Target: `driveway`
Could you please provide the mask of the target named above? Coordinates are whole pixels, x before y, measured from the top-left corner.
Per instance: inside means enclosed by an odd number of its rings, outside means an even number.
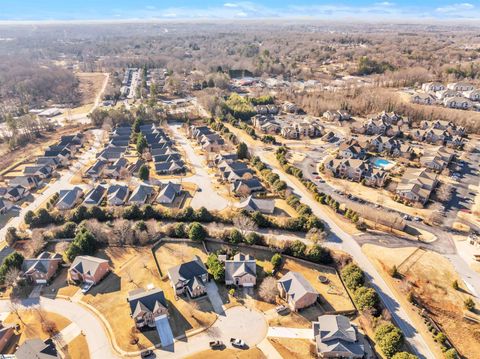
[[[225,310],[225,316],[220,316],[214,324],[207,330],[192,337],[177,341],[170,347],[155,351],[157,358],[165,359],[186,357],[195,353],[209,349],[209,341],[220,340],[225,344],[227,348],[231,348],[230,341],[232,337],[244,340],[248,347],[251,348],[257,345],[266,337],[268,328],[264,315],[260,312],[246,308],[242,306],[237,306]]]
[[[180,131],[181,124],[169,124],[173,134],[173,136],[177,144],[181,146],[185,153],[188,161],[194,169],[195,174],[189,177],[183,177],[181,181],[187,181],[195,183],[201,190],[200,192],[196,192],[191,202],[191,207],[195,209],[203,207],[207,208],[210,210],[220,210],[225,209],[228,205],[228,201],[218,194],[204,163],[204,158],[196,153],[188,138]]]
[[[223,316],[225,315],[224,307],[223,306],[223,302],[218,292],[218,288],[215,282],[213,280],[207,283],[207,294],[212,305],[214,310],[218,315]]]

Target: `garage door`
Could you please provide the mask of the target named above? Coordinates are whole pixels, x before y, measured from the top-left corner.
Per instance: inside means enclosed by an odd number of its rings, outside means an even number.
[[[36,282],[36,284],[46,284],[47,282],[48,281],[44,280],[37,279]]]
[[[155,322],[157,331],[160,338],[162,347],[166,347],[172,345],[174,342],[173,334],[166,315],[162,315],[155,318]]]

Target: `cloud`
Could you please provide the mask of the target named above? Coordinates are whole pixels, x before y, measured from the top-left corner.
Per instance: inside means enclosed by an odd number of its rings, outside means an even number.
[[[236,13],[237,16],[242,17],[246,17],[249,15],[245,12],[241,11],[241,12]]]
[[[234,3],[224,3],[224,5],[222,6],[229,8],[237,8],[238,6],[238,4]]]
[[[391,2],[385,1],[383,2],[379,2],[374,4],[374,5],[379,6],[394,6],[395,4]]]
[[[468,3],[455,3],[457,4],[453,4],[441,7],[436,8],[435,11],[441,13],[445,13],[462,12],[467,10],[471,10],[475,8],[476,7],[472,4]]]

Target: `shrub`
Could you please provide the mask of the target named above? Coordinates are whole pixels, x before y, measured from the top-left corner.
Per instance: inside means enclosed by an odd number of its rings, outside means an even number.
[[[189,228],[188,235],[189,239],[196,241],[202,241],[206,238],[207,234],[206,230],[205,229],[201,224],[197,222],[193,222],[190,226]]]
[[[287,252],[295,257],[304,257],[306,249],[306,245],[302,242],[300,240],[296,240],[292,243],[291,243],[287,249]]]
[[[233,244],[237,244],[242,242],[244,238],[243,237],[242,233],[236,229],[232,229],[229,234],[228,241]]]
[[[467,298],[464,302],[465,308],[470,311],[473,311],[475,307],[475,303],[472,298],[468,297],[470,298]]]
[[[57,238],[74,238],[76,233],[77,227],[76,223],[69,221],[64,224],[60,230],[55,233],[57,234],[55,234]]]
[[[274,269],[277,270],[280,266],[282,262],[282,258],[281,254],[277,253],[276,253],[272,256],[271,260],[271,264],[272,264]]]
[[[329,249],[316,244],[311,247],[308,251],[307,255],[308,259],[314,262],[324,264],[328,264],[332,263],[333,259],[331,255],[331,253]]]
[[[250,232],[248,233],[247,233],[244,239],[245,243],[249,244],[250,245],[255,245],[261,243],[263,237],[255,232]]]
[[[149,170],[148,166],[144,165],[142,165],[139,170],[139,178],[144,181],[147,181],[149,178]]]
[[[363,272],[357,265],[352,263],[344,267],[341,271],[341,276],[345,283],[345,284],[349,289],[354,290],[364,285],[364,276]]]
[[[453,289],[457,290],[459,289],[459,285],[457,280],[454,280],[452,283],[452,285]]]
[[[187,234],[185,230],[185,225],[182,223],[179,223],[175,224],[173,233],[176,238],[183,238],[187,237]]]
[[[446,359],[457,359],[458,357],[457,351],[453,348],[452,348],[445,351],[444,355]]]
[[[71,262],[76,256],[81,255],[86,255],[93,254],[96,248],[97,243],[95,237],[83,226],[77,233],[74,239],[70,244],[65,253],[66,258]]]
[[[239,159],[244,159],[248,158],[248,154],[249,154],[247,145],[243,142],[239,144],[237,148],[237,155]]]
[[[139,220],[143,218],[143,214],[138,205],[134,204],[126,208],[125,209],[123,213],[123,218],[129,220]]]
[[[393,355],[392,359],[417,359],[419,358],[415,355],[411,354],[407,352],[400,352]]]
[[[5,236],[6,243],[10,246],[12,246],[16,241],[20,239],[20,238],[15,227],[9,227]]]
[[[212,253],[213,254],[210,254],[207,260],[207,265],[209,273],[211,274],[215,281],[221,281],[224,279],[224,275],[225,273],[223,264],[218,260],[218,256],[216,254]]]
[[[0,283],[4,283],[5,282],[5,278],[8,272],[12,269],[20,269],[24,260],[24,258],[20,253],[16,252],[13,252],[8,255],[7,255],[3,261],[3,262],[0,267]]]
[[[379,303],[379,299],[377,294],[373,288],[361,287],[354,291],[354,300],[357,306],[360,311],[372,309],[376,309]]]
[[[404,340],[403,335],[399,328],[390,323],[386,323],[379,326],[375,332],[375,340],[387,358],[392,358],[401,349]]]

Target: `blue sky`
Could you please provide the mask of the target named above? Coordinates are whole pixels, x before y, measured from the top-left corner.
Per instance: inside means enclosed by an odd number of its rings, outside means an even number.
[[[222,1],[214,0],[93,0],[0,0],[0,21],[24,20],[28,21],[45,20],[118,20],[141,19],[239,19],[284,18],[300,17],[326,19],[338,19],[351,18],[368,21],[388,19],[413,19],[480,20],[480,0],[397,0],[369,0],[267,0],[245,1],[226,0]]]

